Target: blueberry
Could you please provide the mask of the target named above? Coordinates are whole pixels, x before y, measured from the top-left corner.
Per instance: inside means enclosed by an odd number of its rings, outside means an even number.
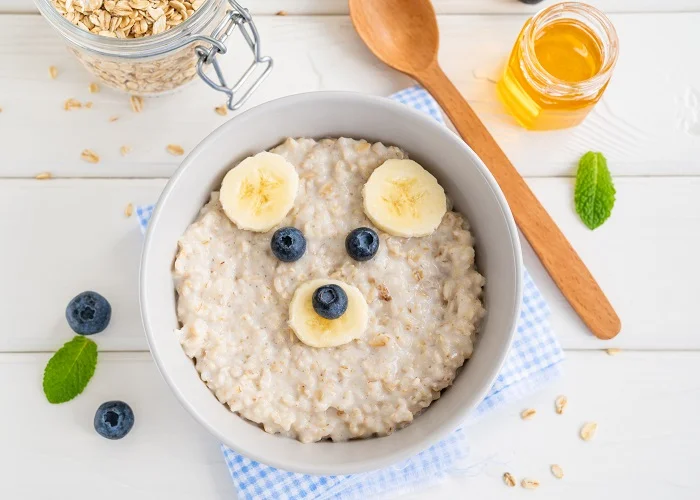
[[[110,321],[111,315],[111,307],[108,301],[98,293],[90,291],[86,291],[78,295],[71,300],[66,309],[66,318],[69,325],[76,333],[83,335],[90,335],[101,332],[106,329]]]
[[[541,2],[543,0],[520,0],[521,3],[530,4],[528,5],[533,5]]]
[[[344,290],[340,286],[333,284],[322,286],[315,290],[312,299],[312,304],[314,309],[317,314],[327,319],[336,319],[342,316],[348,308],[348,298]]]
[[[121,401],[109,401],[100,405],[96,412],[94,419],[94,428],[103,437],[114,440],[120,439],[127,435],[134,425],[134,413],[129,405]]]
[[[293,262],[301,258],[305,252],[306,248],[306,241],[304,236],[301,231],[293,227],[285,227],[277,230],[273,235],[271,241],[271,247],[272,251],[277,258],[284,262]]]
[[[346,250],[350,257],[357,261],[367,261],[374,257],[378,250],[379,246],[379,237],[375,231],[366,227],[360,227],[350,232],[346,238],[345,244]]]

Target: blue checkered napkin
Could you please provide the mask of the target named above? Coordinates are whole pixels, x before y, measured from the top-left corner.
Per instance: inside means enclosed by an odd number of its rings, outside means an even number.
[[[143,205],[136,207],[136,213],[138,222],[142,232],[145,234],[147,227],[149,221],[152,215],[155,205]]]
[[[410,490],[411,486],[434,481],[446,475],[458,461],[465,457],[467,448],[464,430],[459,429],[432,447],[407,460],[381,470],[361,474],[338,476],[314,476],[289,472],[264,465],[236,453],[223,445],[221,447],[240,500],[290,500],[303,499],[323,500],[327,499],[342,500],[374,498],[385,492],[396,494]]]
[[[403,462],[378,471],[344,476],[315,476],[293,473],[273,468],[249,459],[222,445],[222,450],[240,500],[294,500],[298,499],[319,500],[345,500],[375,497],[386,492],[397,494],[419,484],[424,485],[437,480],[451,471],[460,460],[466,456],[466,437],[468,427],[457,430],[442,441]],[[558,375],[563,352],[549,325],[550,312],[544,299],[529,274],[525,271],[523,299],[517,330],[512,348],[499,375],[487,396],[474,413],[474,419],[506,403],[515,401],[533,392]],[[440,122],[444,123],[440,107],[425,90],[416,86],[395,93],[391,98],[425,112]],[[137,217],[144,232],[154,206],[137,206]]]

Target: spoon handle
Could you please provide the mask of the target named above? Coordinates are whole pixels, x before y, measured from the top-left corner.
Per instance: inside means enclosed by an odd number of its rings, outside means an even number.
[[[469,105],[436,62],[423,72],[414,76],[433,95],[452,122],[460,135],[482,160],[494,176],[506,197],[516,222],[552,278],[575,311],[596,337],[603,339],[610,339],[616,336],[621,328],[621,322],[610,303],[593,277],[571,245],[541,204]]]

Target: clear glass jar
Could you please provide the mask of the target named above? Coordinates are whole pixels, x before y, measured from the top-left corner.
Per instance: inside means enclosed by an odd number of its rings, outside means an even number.
[[[207,0],[185,21],[159,34],[137,38],[120,38],[95,34],[77,26],[64,17],[52,4],[51,0],[35,0],[40,12],[68,43],[69,50],[105,85],[131,94],[147,96],[167,93],[181,87],[199,75],[209,86],[227,94],[229,109],[238,109],[267,75],[272,67],[272,58],[261,56],[259,36],[250,14],[234,0]],[[227,86],[215,56],[227,52],[226,41],[237,27],[253,52],[253,62],[234,85]],[[215,71],[212,78],[207,74],[212,65]]]
[[[577,2],[566,2],[553,5],[539,12],[525,23],[514,46],[502,78],[497,87],[500,98],[510,113],[523,127],[533,130],[547,130],[571,127],[580,123],[600,99],[609,81],[618,56],[618,38],[612,23],[601,11],[589,5]]]

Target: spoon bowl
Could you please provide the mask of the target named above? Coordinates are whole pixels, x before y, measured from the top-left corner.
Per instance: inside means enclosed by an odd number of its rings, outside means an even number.
[[[612,306],[583,262],[464,98],[441,69],[437,61],[439,34],[435,12],[429,0],[349,0],[351,19],[358,34],[373,53],[386,64],[414,78],[433,95],[449,118],[462,138],[488,167],[505,194],[516,222],[554,281],[577,314],[598,338],[607,339],[615,337],[621,329],[621,323]]]
[[[430,1],[382,0],[376,1],[356,0],[349,0],[350,15],[356,30],[365,43],[382,62],[401,72],[409,74],[423,70],[436,63],[439,44],[439,32],[434,9]]]

